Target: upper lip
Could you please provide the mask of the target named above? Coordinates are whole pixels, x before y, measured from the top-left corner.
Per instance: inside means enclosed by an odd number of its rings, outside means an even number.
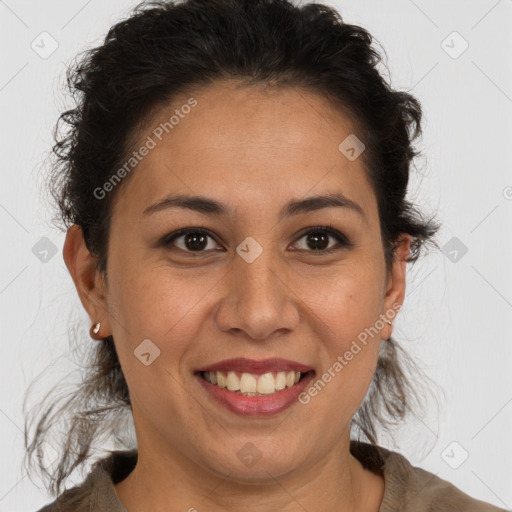
[[[260,360],[255,360],[244,358],[233,358],[217,362],[213,364],[205,366],[196,370],[197,372],[216,371],[233,371],[250,373],[258,375],[270,372],[289,371],[293,371],[305,373],[313,369],[303,364],[290,360],[279,358],[275,358]]]

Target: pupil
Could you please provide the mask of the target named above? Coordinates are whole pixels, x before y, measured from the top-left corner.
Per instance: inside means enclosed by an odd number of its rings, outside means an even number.
[[[193,250],[200,250],[205,248],[207,244],[206,235],[199,233],[188,233],[185,238],[185,244],[188,249]]]
[[[324,233],[319,233],[315,234],[310,234],[308,237],[308,245],[311,249],[318,250],[322,250],[328,247],[328,235]],[[312,244],[309,243],[309,241],[312,241]],[[320,247],[318,247],[318,244],[320,244]]]

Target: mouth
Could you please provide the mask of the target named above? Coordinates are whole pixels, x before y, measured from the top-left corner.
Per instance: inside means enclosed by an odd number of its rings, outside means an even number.
[[[267,416],[276,414],[298,402],[298,397],[314,378],[315,370],[309,366],[289,360],[277,358],[259,361],[242,358],[236,358],[219,362],[196,370],[194,374],[203,388],[212,399],[213,403],[217,403],[236,414],[244,416]]]
[[[261,374],[257,374],[245,372],[229,371],[203,371],[199,372],[199,376],[206,381],[220,388],[226,389],[240,395],[252,397],[257,396],[271,395],[288,388],[295,386],[310,374],[313,370],[306,372],[292,371],[282,371],[268,372]]]

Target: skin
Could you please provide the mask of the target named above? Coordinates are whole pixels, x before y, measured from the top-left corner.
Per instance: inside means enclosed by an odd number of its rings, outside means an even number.
[[[364,398],[376,368],[380,340],[391,336],[392,325],[385,326],[307,405],[296,403],[281,413],[265,417],[241,417],[214,402],[193,375],[194,369],[236,356],[258,359],[281,357],[310,365],[320,377],[366,328],[403,301],[410,236],[402,236],[391,271],[386,272],[375,193],[366,176],[362,157],[350,162],[337,147],[350,134],[357,132],[350,119],[321,96],[299,89],[266,90],[239,86],[232,81],[217,83],[192,94],[199,104],[142,160],[116,193],[108,249],[107,282],[95,267],[96,258],[87,251],[79,227],[68,229],[63,256],[91,322],[101,322],[101,338],[112,334],[129,388],[138,443],[139,462],[131,474],[114,488],[128,510],[180,510],[303,511],[378,511],[384,491],[383,477],[367,470],[349,453],[349,423]],[[172,192],[206,196],[236,209],[236,217],[219,217],[183,209],[169,209],[143,216],[143,210]],[[348,208],[332,207],[279,220],[278,213],[288,201],[339,191],[362,207],[364,216]],[[355,244],[326,255],[312,249],[303,233],[309,227],[330,225]],[[167,247],[157,247],[158,241],[171,232],[188,227],[202,227],[212,232],[203,254],[193,253],[183,236]],[[190,99],[190,93],[155,111],[139,135],[138,148],[157,125]],[[249,264],[235,252],[238,245],[249,235],[264,249],[260,256]],[[133,352],[147,337],[162,351],[150,366],[144,366]],[[262,455],[256,464],[247,468],[236,455],[248,441],[254,444]],[[329,248],[339,245],[335,238],[328,237]]]

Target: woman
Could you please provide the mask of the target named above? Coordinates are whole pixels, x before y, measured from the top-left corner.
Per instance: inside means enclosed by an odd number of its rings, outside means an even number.
[[[68,79],[79,105],[60,117],[69,128],[54,147],[59,160],[50,182],[68,228],[63,255],[91,324],[91,337],[99,342],[80,393],[59,410],[47,409],[27,447],[27,455],[39,454],[49,424],[70,413],[72,421],[49,487],[58,498],[41,511],[94,510],[217,510],[352,511],[501,510],[472,498],[433,474],[412,466],[404,457],[377,445],[377,423],[402,420],[409,407],[411,390],[399,363],[398,347],[392,337],[393,322],[405,298],[406,263],[416,261],[424,244],[432,242],[439,225],[424,219],[405,198],[415,138],[420,134],[421,107],[411,95],[391,89],[376,69],[380,59],[366,30],[343,22],[336,12],[318,3],[298,7],[284,0],[190,0],[180,3],[162,2],[140,8],[132,17],[112,27],[103,45],[87,53]],[[125,412],[133,415],[137,449],[116,450],[96,463],[84,482],[61,494],[63,481],[90,456],[90,446],[103,433],[115,433]],[[361,433],[367,442],[355,440],[351,433]]]

